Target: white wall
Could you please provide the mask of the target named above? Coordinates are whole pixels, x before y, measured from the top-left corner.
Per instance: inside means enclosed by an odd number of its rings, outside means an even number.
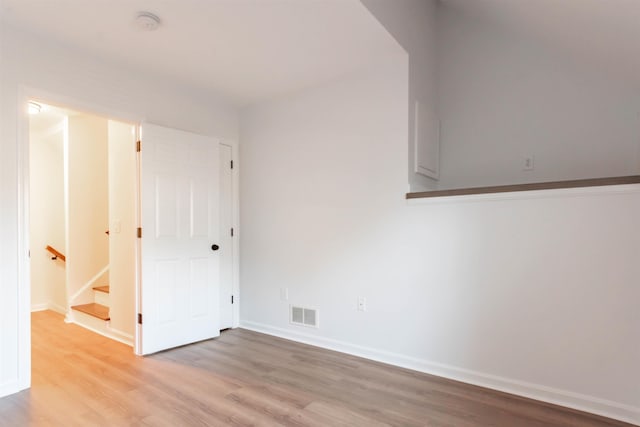
[[[109,265],[109,237],[105,233],[109,228],[108,150],[108,123],[107,119],[85,114],[78,114],[67,117],[67,206],[67,251],[66,255],[67,285],[67,294],[73,305],[93,302],[93,293],[90,289],[75,297],[92,279]],[[95,285],[108,285],[108,275]]]
[[[640,188],[556,191],[431,202],[406,202],[407,111],[406,64],[397,61],[363,74],[243,111],[241,126],[241,324],[245,327],[441,375],[625,419],[640,422],[640,318],[638,312],[640,270],[639,247]],[[319,330],[289,325],[287,311],[289,303],[318,308],[320,317]],[[357,312],[357,296],[367,297],[368,311]],[[280,301],[281,287],[289,288],[290,301]]]
[[[137,225],[136,210],[136,176],[135,127],[129,124],[108,120],[109,204],[109,228],[110,292],[109,296],[110,306],[111,328],[126,336],[133,337],[135,332],[136,240],[136,229]]]
[[[23,171],[19,168],[26,138],[26,109],[20,104],[26,96],[34,96],[77,109],[132,121],[142,120],[212,136],[237,140],[237,112],[235,108],[218,101],[212,94],[201,94],[191,89],[154,77],[154,71],[129,69],[125,64],[111,64],[94,57],[90,53],[73,51],[44,39],[32,38],[3,25],[0,31],[0,148],[3,154],[0,158],[0,253],[3,261],[0,265],[0,396],[27,387],[30,381],[29,304],[27,246],[22,244],[21,236],[26,236],[27,230],[19,227],[28,223],[26,206],[22,202],[26,188],[20,188]]]
[[[409,112],[407,120],[408,132],[408,178],[410,191],[422,191],[436,188],[438,184],[434,180],[414,172],[415,154],[414,138],[415,123],[415,104],[417,100],[426,108],[436,112],[436,78],[437,66],[436,62],[437,0],[360,0],[405,50],[409,56],[409,89],[408,104]]]
[[[66,297],[65,286],[66,280],[65,263],[61,260],[51,260],[52,254],[44,249],[48,244],[66,254],[66,246],[64,192],[64,162],[62,126],[43,132],[31,132],[30,137],[30,207],[30,233],[31,293],[31,306],[33,310],[52,309],[62,312],[66,312]]]
[[[567,57],[561,50],[543,43],[521,38],[517,33],[465,15],[445,6],[438,9],[438,107],[442,122],[441,177],[438,188],[451,188],[640,174],[640,91],[633,85]],[[523,158],[530,155],[534,156],[535,170],[523,171]]]

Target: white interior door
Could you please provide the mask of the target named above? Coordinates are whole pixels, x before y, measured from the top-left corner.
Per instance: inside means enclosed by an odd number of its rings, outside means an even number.
[[[216,139],[144,123],[141,128],[140,178],[141,186],[141,271],[139,305],[142,317],[139,333],[140,353],[147,354],[218,336],[220,328],[219,303],[219,252],[214,245],[219,245],[219,143]]]
[[[231,161],[232,161],[232,147],[221,143],[220,148],[220,225],[221,232],[220,249],[220,328],[225,329],[233,326],[233,305],[235,302],[235,297],[233,294],[233,238],[232,234],[233,218],[233,191]]]

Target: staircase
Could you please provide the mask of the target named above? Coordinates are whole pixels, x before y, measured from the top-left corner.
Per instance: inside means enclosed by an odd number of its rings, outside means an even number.
[[[98,283],[108,281],[109,264],[98,272],[72,295],[68,297],[69,304],[82,301],[83,304],[72,305],[66,314],[65,322],[69,323],[73,323],[114,340],[118,341],[133,347],[134,337],[132,334],[126,333],[112,327],[110,315],[110,285],[94,286]],[[52,260],[57,260],[66,261],[66,257],[51,246],[47,246],[45,249],[50,252]],[[93,302],[86,303],[90,298],[90,291],[93,295]]]
[[[78,325],[97,333],[133,347],[134,336],[118,331],[112,327],[110,315],[110,285],[92,287],[93,297],[94,302],[71,306],[73,314],[70,321]]]
[[[106,322],[110,320],[109,311],[109,294],[110,288],[107,284],[106,286],[98,286],[93,288],[94,296],[94,302],[92,303],[77,305],[71,307],[73,310]]]

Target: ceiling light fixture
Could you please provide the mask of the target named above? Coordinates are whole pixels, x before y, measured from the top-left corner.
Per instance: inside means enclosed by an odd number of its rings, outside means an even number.
[[[41,112],[42,108],[42,106],[36,102],[30,101],[28,103],[28,113],[31,115],[39,114]]]
[[[146,11],[142,11],[137,14],[135,21],[136,25],[140,30],[145,31],[154,31],[158,28],[160,24],[160,20],[158,16],[157,16],[152,13]]]

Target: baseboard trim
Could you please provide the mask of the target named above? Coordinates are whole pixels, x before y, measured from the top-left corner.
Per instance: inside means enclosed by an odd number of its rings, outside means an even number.
[[[634,424],[640,426],[640,408],[627,405],[591,396],[531,383],[506,378],[474,371],[367,347],[355,345],[341,341],[290,330],[251,321],[241,320],[240,327],[245,329],[360,357],[445,378],[512,394],[606,417]]]
[[[32,304],[31,307],[31,312],[34,312],[45,311],[49,309],[49,303],[45,303],[41,304]]]
[[[117,329],[111,328],[112,327],[107,327],[108,331],[115,337],[119,337],[119,339],[115,338],[113,338],[118,340],[118,341],[133,347],[134,340],[134,336],[126,333]]]
[[[56,312],[65,316],[67,311],[65,307],[58,305],[54,303],[50,303],[49,306],[49,310]]]
[[[36,312],[49,310],[65,315],[67,310],[63,307],[51,302],[46,303],[31,305],[31,312]]]
[[[19,381],[15,380],[14,382],[13,380],[0,384],[0,398],[22,391],[24,388],[20,387],[20,385]]]
[[[73,316],[73,319],[71,319],[66,323],[72,323],[105,337],[119,342],[129,346],[133,348],[133,336],[124,333],[106,326],[104,330],[95,327],[83,322],[80,318],[80,316]]]

